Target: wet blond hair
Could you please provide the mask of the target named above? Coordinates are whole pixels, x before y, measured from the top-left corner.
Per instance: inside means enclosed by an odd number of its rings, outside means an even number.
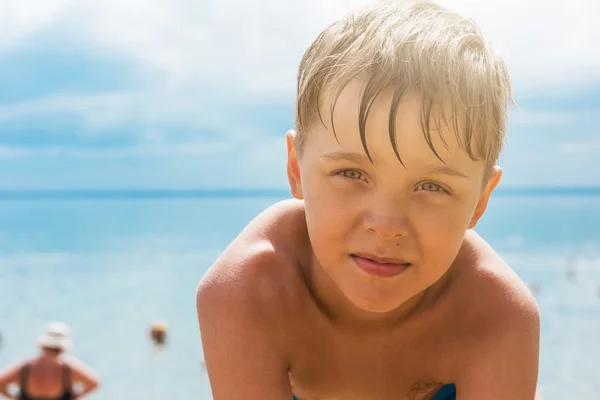
[[[396,143],[395,126],[396,112],[403,94],[409,90],[416,90],[422,97],[421,121],[425,138],[434,154],[441,159],[433,145],[430,126],[432,121],[437,126],[450,125],[461,147],[473,160],[484,160],[489,169],[496,163],[504,143],[508,107],[512,101],[510,80],[505,63],[486,40],[474,22],[432,2],[423,0],[399,1],[382,2],[350,13],[327,27],[314,41],[306,51],[301,61],[298,72],[296,112],[296,136],[297,150],[301,156],[306,135],[318,120],[325,125],[322,104],[330,104],[329,115],[334,135],[333,116],[336,101],[344,87],[357,78],[364,82],[359,111],[359,129],[362,143],[367,155],[371,159],[366,143],[365,127],[370,107],[379,93],[388,88],[394,88],[389,119],[389,133],[392,146],[400,162],[402,162]],[[442,144],[448,147],[441,134]]]

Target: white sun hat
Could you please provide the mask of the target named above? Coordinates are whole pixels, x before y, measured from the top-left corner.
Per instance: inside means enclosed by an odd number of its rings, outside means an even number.
[[[62,322],[52,322],[47,325],[45,332],[36,340],[36,344],[41,348],[58,349],[64,351],[70,350],[72,346],[72,342],[70,336],[70,329],[68,325]]]

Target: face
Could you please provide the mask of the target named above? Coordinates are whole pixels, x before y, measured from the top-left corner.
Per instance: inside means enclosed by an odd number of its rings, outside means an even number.
[[[58,348],[44,347],[42,350],[45,352],[56,356],[62,354],[63,350],[64,349]]]
[[[460,147],[450,127],[431,131],[434,147],[444,162],[437,158],[426,142],[420,123],[421,98],[415,93],[405,94],[396,114],[396,142],[404,167],[396,157],[390,141],[388,123],[392,92],[382,92],[372,105],[366,125],[366,140],[372,163],[368,158],[361,142],[358,125],[360,82],[354,82],[345,88],[338,99],[333,117],[337,141],[331,128],[316,122],[306,138],[301,159],[295,152],[293,131],[288,133],[288,174],[293,195],[297,198],[304,199],[309,236],[318,265],[353,305],[365,311],[380,312],[391,311],[423,291],[442,277],[455,259],[467,229],[474,226],[485,209],[489,195],[499,180],[501,172],[497,167],[492,173],[487,185],[482,187],[485,166],[483,161],[473,161]],[[447,150],[439,135],[445,139]]]

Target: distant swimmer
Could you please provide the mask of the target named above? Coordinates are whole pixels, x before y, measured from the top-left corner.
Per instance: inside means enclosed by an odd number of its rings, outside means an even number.
[[[152,324],[150,331],[150,337],[152,341],[153,341],[155,345],[163,345],[166,343],[167,335],[167,324],[163,321],[157,321]]]
[[[35,358],[20,362],[0,372],[0,394],[10,399],[29,400],[39,399],[52,400],[71,400],[78,399],[97,389],[99,385],[99,378],[97,374],[80,361],[72,358],[68,359],[63,359],[63,353],[71,349],[70,329],[63,323],[58,322],[48,324],[46,330],[36,341],[37,346],[41,349],[41,353]],[[18,386],[18,395],[11,394],[8,389],[14,386]]]

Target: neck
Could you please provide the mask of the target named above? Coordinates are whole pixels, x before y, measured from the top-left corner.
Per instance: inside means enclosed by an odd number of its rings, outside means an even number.
[[[59,357],[60,355],[61,354],[50,350],[43,350],[42,354],[40,355],[39,359],[44,360],[53,360]]]

